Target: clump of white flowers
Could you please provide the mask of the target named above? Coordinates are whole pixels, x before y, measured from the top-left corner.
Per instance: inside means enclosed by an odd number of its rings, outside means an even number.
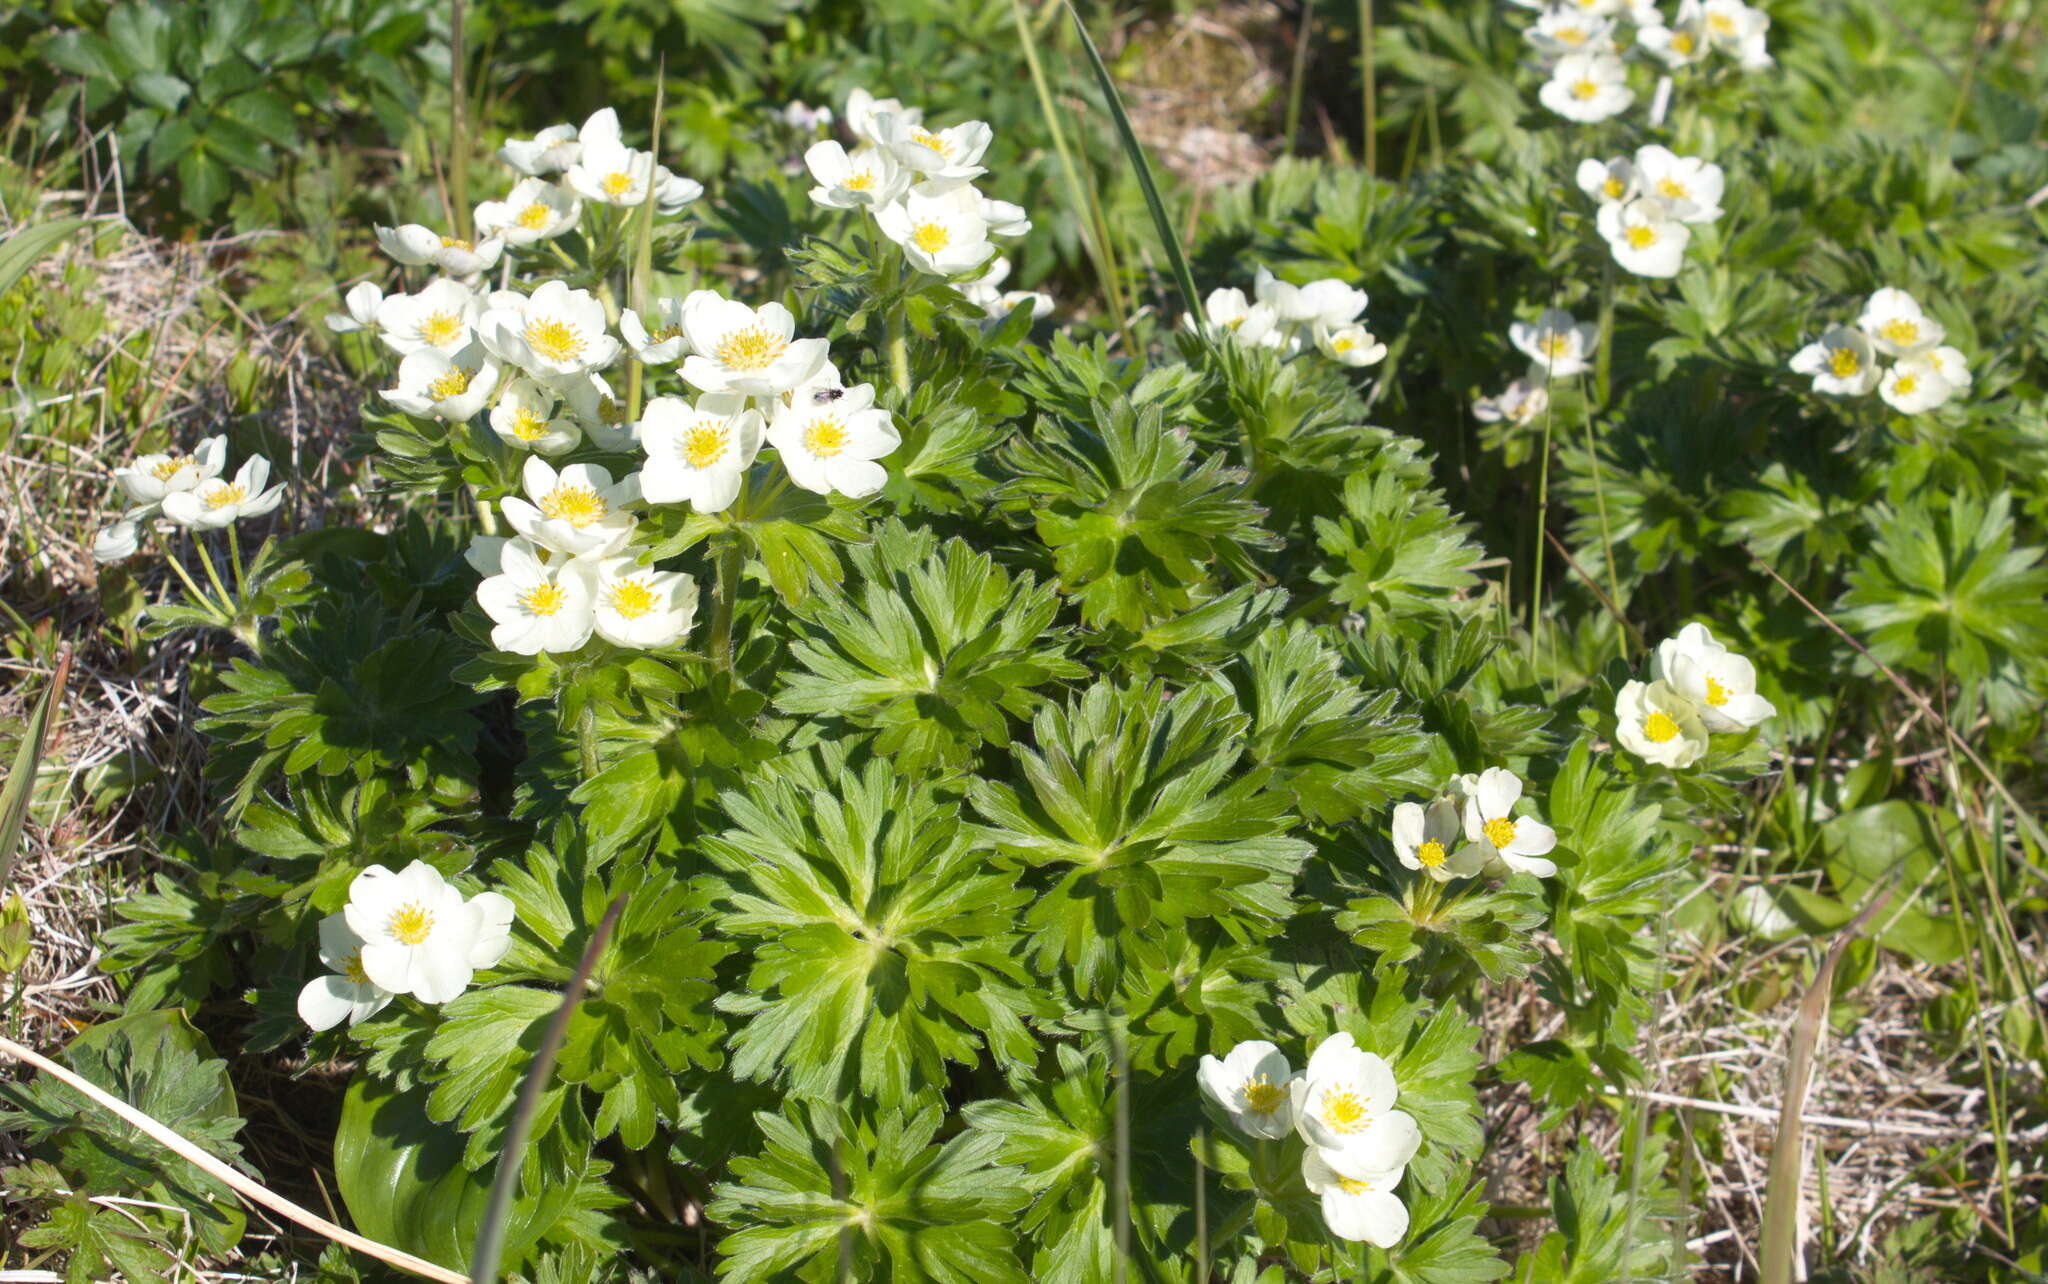
[[[1495,767],[1481,773],[1456,776],[1427,806],[1410,801],[1397,804],[1392,815],[1391,838],[1397,859],[1405,867],[1438,882],[1484,874],[1504,876],[1521,873],[1548,878],[1557,868],[1547,857],[1557,844],[1553,828],[1529,815],[1515,813],[1524,788],[1520,779],[1507,769]]]
[[[467,989],[476,972],[496,965],[508,953],[515,906],[504,895],[488,891],[466,898],[433,867],[417,860],[398,873],[373,864],[354,877],[345,909],[324,918],[319,927],[320,959],[332,972],[307,983],[298,997],[298,1014],[313,1030],[326,1030],[346,1020],[352,1025],[373,1015],[399,995],[410,995],[429,1005],[449,1002]]]
[[[163,453],[144,455],[112,473],[114,482],[130,502],[115,523],[97,533],[92,546],[93,557],[103,563],[124,559],[137,551],[144,528],[207,530],[231,528],[240,520],[267,514],[277,507],[283,495],[283,484],[270,485],[270,462],[260,454],[248,457],[231,479],[223,476],[226,460],[226,437],[217,436],[203,440],[190,455]]]
[[[1691,767],[1707,754],[1710,733],[1743,733],[1776,714],[1775,706],[1756,692],[1756,673],[1753,664],[1715,639],[1705,624],[1693,623],[1660,644],[1649,659],[1648,681],[1632,680],[1623,685],[1616,698],[1617,737],[1624,748],[1651,764],[1677,769]]]
[[[1337,278],[1324,278],[1300,286],[1279,279],[1262,266],[1255,273],[1253,299],[1249,301],[1242,290],[1224,287],[1211,292],[1203,305],[1204,321],[1188,316],[1183,318],[1184,327],[1202,332],[1214,342],[1228,341],[1242,347],[1275,349],[1290,357],[1311,348],[1342,365],[1361,368],[1382,362],[1388,350],[1360,321],[1369,301],[1366,293]]]
[[[1875,389],[1887,404],[1902,414],[1916,415],[1936,408],[1968,389],[1972,379],[1964,353],[1944,343],[1946,332],[1941,323],[1926,314],[1919,303],[1903,290],[1887,286],[1873,293],[1855,324],[1831,326],[1814,342],[1800,349],[1789,362],[1792,370],[1812,378],[1814,392],[1836,396],[1862,396]],[[1880,368],[1880,356],[1892,358],[1890,367]]]
[[[1678,275],[1694,227],[1719,220],[1726,179],[1720,167],[1699,157],[1679,156],[1661,144],[1639,147],[1632,157],[1582,160],[1574,176],[1578,187],[1597,202],[1596,226],[1618,265],[1635,275],[1667,279]]]
[[[1284,1054],[1271,1042],[1255,1040],[1237,1044],[1224,1059],[1205,1055],[1199,1063],[1198,1083],[1235,1130],[1257,1141],[1279,1141],[1294,1133],[1303,1143],[1302,1180],[1319,1198],[1325,1224],[1338,1238],[1388,1248],[1407,1233],[1410,1215],[1395,1190],[1423,1140],[1415,1118],[1395,1108],[1399,1092],[1393,1068],[1380,1055],[1360,1049],[1350,1033],[1338,1033],[1320,1043],[1301,1072],[1293,1072]]]
[[[1662,77],[1652,98],[1652,122],[1660,121],[1671,92],[1671,73],[1706,63],[1711,58],[1729,58],[1740,71],[1757,71],[1774,65],[1766,46],[1769,15],[1739,0],[1682,0],[1670,14],[1652,0],[1512,0],[1521,7],[1538,10],[1538,19],[1521,33],[1549,74],[1537,97],[1546,109],[1576,123],[1598,123],[1623,113],[1638,100],[1629,84],[1627,55],[1635,51],[1655,64]],[[1624,19],[1635,28],[1632,42],[1620,33]]]
[[[1525,374],[1511,382],[1499,395],[1474,399],[1473,414],[1481,422],[1529,423],[1549,408],[1549,380],[1582,374],[1591,369],[1598,339],[1598,327],[1592,322],[1580,322],[1568,310],[1553,308],[1543,310],[1533,321],[1515,321],[1509,326],[1509,342],[1530,360]]]

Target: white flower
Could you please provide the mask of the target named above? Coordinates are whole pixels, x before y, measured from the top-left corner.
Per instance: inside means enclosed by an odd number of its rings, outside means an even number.
[[[884,235],[902,247],[908,260],[920,270],[939,276],[953,276],[981,267],[996,251],[987,238],[987,223],[977,208],[968,208],[965,201],[911,191],[901,201],[876,211],[877,224]]]
[[[489,416],[491,427],[511,447],[550,456],[564,454],[579,444],[583,435],[573,420],[554,415],[559,400],[546,386],[521,376],[507,382]]]
[[[1720,167],[1696,157],[1679,157],[1663,146],[1650,145],[1637,149],[1634,161],[1643,194],[1660,199],[1667,206],[1670,218],[1689,224],[1711,223],[1721,216],[1720,202],[1725,189],[1725,177]]]
[[[499,547],[497,573],[483,580],[476,591],[479,604],[494,623],[490,643],[498,650],[524,655],[578,651],[594,632],[595,584],[592,562],[572,557],[550,565],[530,540],[513,538]]]
[[[1347,1241],[1370,1243],[1381,1248],[1392,1248],[1406,1234],[1409,1224],[1409,1211],[1393,1192],[1404,1172],[1400,1167],[1389,1172],[1364,1171],[1353,1177],[1339,1172],[1326,1153],[1311,1147],[1304,1153],[1302,1171],[1303,1182],[1320,1198],[1321,1214],[1330,1232]]]
[[[645,364],[658,365],[672,364],[681,356],[686,337],[682,324],[683,300],[671,298],[656,299],[648,316],[644,319],[633,309],[625,309],[620,316],[620,330],[635,358]]]
[[[154,506],[146,506],[130,513],[96,533],[91,548],[91,555],[97,563],[109,563],[119,561],[133,555],[140,548],[138,514],[148,514]]]
[[[1404,867],[1423,872],[1438,881],[1475,875],[1485,866],[1484,854],[1459,841],[1461,820],[1458,804],[1454,799],[1440,797],[1425,807],[1412,801],[1397,804],[1392,815],[1391,837],[1396,855]]]
[[[862,384],[846,389],[840,397],[823,403],[801,401],[778,409],[767,432],[795,486],[819,494],[835,492],[861,499],[880,490],[887,480],[887,469],[871,461],[887,456],[901,444],[890,412],[874,408],[874,387]]]
[[[685,381],[703,392],[729,392],[758,397],[773,397],[806,381],[826,358],[828,345],[824,339],[794,339],[794,318],[782,304],[770,302],[757,309],[701,289],[686,297],[681,318],[690,351],[680,370]]]
[[[1690,767],[1708,752],[1708,735],[1694,704],[1664,681],[1645,682],[1632,680],[1624,684],[1616,698],[1617,737],[1623,747],[1652,764],[1675,769]]]
[[[351,1026],[383,1009],[395,995],[370,980],[362,965],[363,938],[349,927],[345,911],[325,916],[319,926],[319,958],[333,973],[315,979],[301,990],[296,1007],[302,1020],[314,1031],[324,1031],[341,1023],[345,1018]]]
[[[417,859],[397,874],[378,864],[365,869],[352,881],[344,912],[346,925],[360,941],[360,968],[369,983],[397,994],[409,994],[427,1003],[445,1003],[460,995],[469,985],[476,970],[502,959],[507,938],[500,930],[510,924],[510,903],[494,892],[468,901],[432,867]],[[496,925],[487,936],[487,925]]]
[[[429,347],[449,354],[464,350],[475,339],[477,322],[484,309],[484,301],[473,288],[446,277],[434,280],[416,294],[394,294],[384,298],[373,315],[380,337],[390,348],[403,356]]]
[[[1971,386],[1973,378],[1968,368],[1967,359],[1959,349],[1951,346],[1940,346],[1924,354],[1936,371],[1950,386],[1954,393],[1965,391]]]
[[[1758,70],[1771,66],[1774,62],[1765,47],[1770,20],[1767,14],[1739,0],[1706,0],[1702,11],[1706,34],[1715,46],[1734,55],[1744,70]]]
[[[1876,385],[1880,375],[1871,338],[1856,327],[1837,325],[1824,332],[1819,340],[1800,349],[1791,359],[1790,368],[1797,373],[1812,376],[1814,392],[1828,395],[1865,395]]]
[[[1614,26],[1609,19],[1589,16],[1571,9],[1559,9],[1546,12],[1533,24],[1523,30],[1523,38],[1536,50],[1548,58],[1604,49]]]
[[[829,127],[834,119],[834,114],[828,106],[811,107],[799,100],[793,100],[785,106],[779,114],[785,123],[800,131],[809,131],[821,127]]]
[[[870,144],[881,146],[887,143],[879,127],[881,116],[892,116],[913,126],[922,122],[922,110],[915,108],[907,108],[896,98],[875,98],[864,88],[856,87],[850,91],[845,106],[844,116],[849,128],[856,137]]]
[[[1937,363],[1927,354],[1902,358],[1885,372],[1878,387],[1879,394],[1884,401],[1902,414],[1918,414],[1938,407],[1950,398],[1953,388],[1940,373]]]
[[[1326,1161],[1341,1165],[1348,1171],[1388,1172],[1400,1169],[1413,1157],[1420,1144],[1420,1130],[1412,1116],[1394,1108],[1398,1091],[1392,1067],[1380,1056],[1359,1049],[1350,1033],[1338,1033],[1325,1040],[1313,1053],[1306,1068],[1290,1085],[1299,1133],[1312,1147],[1324,1151]]]
[[[1546,368],[1552,377],[1564,377],[1580,373],[1589,368],[1588,357],[1593,351],[1599,337],[1596,323],[1579,323],[1569,312],[1559,309],[1545,309],[1533,323],[1514,321],[1509,330],[1510,342],[1539,366]]]
[[[1696,0],[1687,0],[1681,6],[1677,16],[1669,26],[1660,21],[1639,25],[1636,41],[1667,67],[1675,68],[1692,65],[1705,59],[1712,50],[1704,19]]]
[[[647,200],[654,184],[655,158],[651,153],[633,150],[623,144],[616,110],[608,107],[592,114],[578,130],[577,156],[564,167],[563,183],[583,198],[601,204],[636,206]]]
[[[1495,422],[1506,421],[1518,424],[1527,423],[1544,412],[1548,405],[1548,391],[1540,383],[1519,379],[1512,382],[1497,397],[1476,399],[1473,406],[1473,416],[1483,422]]]
[[[1366,367],[1377,363],[1385,358],[1388,348],[1361,325],[1352,324],[1334,330],[1320,325],[1314,328],[1313,335],[1316,346],[1324,355],[1346,366],[1353,367]]]
[[[1324,278],[1299,287],[1281,280],[1263,266],[1255,272],[1254,289],[1258,301],[1271,307],[1280,324],[1309,327],[1320,326],[1335,329],[1351,325],[1364,311],[1369,301],[1366,293],[1334,278]]]
[[[379,395],[402,411],[455,423],[465,422],[483,407],[498,380],[502,367],[481,346],[475,345],[452,356],[434,348],[423,348],[404,357],[397,370],[397,387],[380,390]]]
[[[415,266],[432,265],[453,276],[470,276],[494,266],[502,254],[505,242],[495,237],[473,242],[436,233],[422,225],[409,224],[394,228],[376,226],[374,230],[380,245],[391,258],[404,265]]]
[[[1619,203],[1633,199],[1639,192],[1638,178],[1633,162],[1625,157],[1615,157],[1603,162],[1591,157],[1580,163],[1575,176],[1577,185],[1588,195],[1603,203]]]
[[[873,146],[862,147],[849,154],[838,142],[829,140],[816,143],[804,153],[804,162],[818,185],[809,192],[815,204],[829,208],[883,207],[900,197],[913,177],[902,168],[891,151]]]
[[[675,646],[686,636],[693,623],[699,601],[696,582],[684,574],[653,571],[633,557],[614,557],[595,562],[595,628],[598,635],[614,645],[632,649],[651,649]]]
[[[190,456],[171,453],[158,453],[141,456],[124,468],[115,470],[113,477],[122,490],[139,505],[154,506],[170,494],[194,489],[203,482],[219,476],[225,465],[226,437],[221,435],[202,440]]]
[[[577,159],[581,147],[576,126],[561,124],[542,129],[530,140],[508,140],[497,154],[502,161],[521,174],[532,176],[545,176],[561,172]]]
[[[1775,715],[1776,709],[1756,692],[1755,668],[1746,658],[1729,651],[1702,623],[1687,624],[1677,635],[1660,643],[1650,662],[1651,677],[1669,684],[1679,695],[1696,705],[1703,725],[1712,732],[1737,732],[1746,730]]]
[[[672,216],[703,195],[703,185],[695,180],[675,174],[663,166],[657,166],[655,180],[655,200],[657,213],[664,216]]]
[[[539,377],[555,379],[609,366],[621,351],[619,341],[608,334],[605,307],[589,290],[572,290],[561,280],[549,280],[525,298],[507,291],[494,294],[477,324],[484,343],[496,356]]]
[[[970,121],[934,132],[925,128],[921,121],[900,112],[878,116],[876,127],[888,147],[905,167],[931,180],[963,183],[988,171],[979,162],[992,139],[992,129],[983,121]]]
[[[602,450],[624,452],[635,448],[639,441],[639,426],[627,418],[627,409],[616,397],[607,381],[594,371],[550,382],[549,386],[562,396],[577,426]]]
[[[636,475],[614,482],[608,469],[592,464],[570,464],[559,472],[538,456],[527,458],[521,475],[528,499],[511,496],[500,499],[500,508],[514,529],[533,543],[577,557],[609,555],[625,544],[636,522],[622,507],[640,498]]]
[[[1198,1066],[1198,1081],[1203,1091],[1225,1111],[1235,1129],[1252,1138],[1281,1139],[1294,1129],[1292,1083],[1296,1078],[1282,1052],[1269,1041],[1249,1040],[1236,1044],[1223,1060],[1204,1054]]]
[[[344,296],[345,313],[328,314],[323,320],[330,331],[337,333],[355,332],[375,325],[378,311],[384,297],[381,288],[374,283],[365,281],[351,288]]]
[[[1286,341],[1278,315],[1270,304],[1249,303],[1243,291],[1235,288],[1220,288],[1211,292],[1204,303],[1207,335],[1212,339],[1229,338],[1242,346],[1275,348],[1283,346]],[[1194,318],[1188,317],[1183,320],[1190,330],[1195,327]]]
[[[1513,816],[1513,807],[1521,795],[1523,784],[1512,772],[1496,767],[1482,772],[1470,786],[1464,807],[1465,833],[1468,843],[1478,846],[1489,865],[1497,864],[1510,872],[1546,877],[1556,873],[1556,865],[1545,857],[1556,845],[1556,835],[1550,827],[1532,818]]]
[[[1580,123],[1592,123],[1608,119],[1627,109],[1634,100],[1633,91],[1625,84],[1626,68],[1619,58],[1607,53],[1569,54],[1559,59],[1552,71],[1552,78],[1539,89],[1539,101],[1554,113]]]
[[[487,201],[478,205],[474,214],[478,233],[494,237],[514,246],[527,245],[558,236],[574,228],[579,220],[582,205],[576,196],[560,187],[536,177],[529,177],[517,183],[502,201]]]
[[[980,213],[987,227],[988,235],[1010,239],[1022,237],[1031,230],[1032,224],[1026,211],[1020,206],[1013,203],[994,199],[976,192],[979,199]]]
[[[745,470],[753,463],[763,439],[762,413],[746,407],[746,397],[734,394],[704,394],[693,406],[681,397],[655,397],[647,405],[640,423],[640,442],[648,457],[640,476],[641,496],[650,504],[689,502],[695,512],[707,513],[723,512],[736,500]]]
[[[1684,250],[1690,239],[1690,228],[1670,217],[1668,206],[1654,198],[1641,197],[1623,204],[1611,204],[1600,207],[1595,225],[1606,240],[1617,263],[1635,275],[1654,278],[1674,278],[1681,268]]]
[[[166,494],[162,504],[163,516],[176,524],[197,529],[221,529],[244,517],[258,516],[274,510],[281,500],[283,484],[265,488],[271,468],[266,458],[256,454],[246,459],[232,482],[216,477],[205,480],[192,489]]]
[[[1946,330],[1939,322],[1926,315],[1919,304],[1903,290],[1887,287],[1878,290],[1871,296],[1857,324],[1880,352],[1900,357],[1917,355],[1941,345]]]
[[[1527,7],[1535,8],[1549,6],[1577,12],[1586,17],[1607,17],[1617,14],[1627,6],[1627,0],[1543,0],[1542,4],[1532,4]]]

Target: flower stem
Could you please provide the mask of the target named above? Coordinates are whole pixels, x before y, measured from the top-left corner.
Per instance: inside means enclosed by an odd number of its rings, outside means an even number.
[[[577,735],[582,772],[586,779],[595,777],[601,770],[597,735],[595,705],[586,699],[579,712],[577,720]]]
[[[218,593],[226,616],[231,618],[237,614],[238,601],[234,595],[230,594],[218,572],[213,559],[203,540],[195,533],[193,543],[199,554],[210,581]]]
[[[247,583],[243,560],[239,545],[238,523],[228,526],[229,544],[237,598],[238,600],[247,593]]]
[[[732,636],[737,592],[744,559],[738,536],[734,533],[720,552],[717,564],[717,587],[711,626],[710,651],[715,666],[729,676],[734,675],[733,646]]]
[[[183,582],[192,598],[198,603],[202,603],[208,611],[224,619],[232,618],[197,584],[174,554],[166,555],[165,561]]]

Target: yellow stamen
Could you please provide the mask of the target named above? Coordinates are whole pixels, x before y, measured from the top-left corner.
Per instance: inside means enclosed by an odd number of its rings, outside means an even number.
[[[725,427],[709,423],[700,423],[686,430],[680,439],[678,452],[683,461],[692,469],[705,469],[719,461],[727,452],[729,432]]]
[[[431,399],[438,401],[462,395],[467,391],[472,376],[470,372],[460,367],[452,367],[430,383],[427,390]]]
[[[1595,97],[1598,93],[1600,88],[1599,84],[1589,79],[1582,79],[1572,84],[1571,91],[1574,97],[1582,101],[1589,100]]]
[[[1430,868],[1437,868],[1445,865],[1447,853],[1443,843],[1436,840],[1429,840],[1422,843],[1417,849],[1416,858],[1421,865]]]
[[[171,455],[153,466],[150,471],[152,476],[158,481],[168,481],[180,470],[192,462],[189,458],[175,455]]]
[[[473,242],[445,235],[440,238],[443,248],[454,248],[466,251],[474,251]]]
[[[914,141],[938,152],[942,156],[950,157],[952,153],[952,145],[940,136],[921,129],[914,129],[911,136]]]
[[[912,241],[921,249],[927,253],[934,254],[946,248],[951,241],[951,233],[945,225],[937,222],[925,222],[916,225],[912,231]]]
[[[1668,177],[1659,181],[1658,188],[1660,195],[1675,200],[1689,199],[1689,190],[1682,184]]]
[[[393,913],[387,922],[386,931],[400,943],[410,946],[416,946],[425,942],[431,933],[434,920],[433,914],[418,902],[409,902]]]
[[[1673,51],[1681,55],[1690,55],[1696,47],[1696,42],[1693,36],[1688,32],[1679,31],[1673,34],[1670,41],[1670,46]]]
[[[1625,235],[1630,247],[1640,250],[1648,248],[1656,243],[1658,236],[1652,228],[1642,225],[1634,225],[1627,228]]]
[[[1723,683],[1716,677],[1709,675],[1706,680],[1705,700],[1711,706],[1718,707],[1724,705],[1728,701],[1730,693]]]
[[[536,318],[529,321],[523,336],[528,346],[538,355],[547,360],[558,362],[566,362],[575,359],[585,351],[587,344],[575,327],[561,320],[553,318]]]
[[[1830,355],[1829,366],[1831,373],[1838,378],[1847,378],[1857,374],[1861,367],[1861,360],[1854,348],[1840,347],[1832,350]]]
[[[608,426],[616,426],[626,421],[625,411],[615,399],[608,395],[600,397],[597,410],[599,421]]]
[[[1643,728],[1645,736],[1651,741],[1659,744],[1668,742],[1679,735],[1680,727],[1669,715],[1660,710],[1651,712],[1644,722]]]
[[[521,210],[515,221],[519,227],[529,230],[540,230],[545,228],[551,220],[554,211],[544,203],[536,202],[528,205]]]
[[[443,311],[430,314],[420,320],[416,328],[416,335],[422,341],[432,346],[443,348],[453,346],[459,340],[465,337],[467,326],[458,314]]]
[[[653,591],[641,579],[627,579],[613,586],[609,593],[609,604],[615,613],[626,619],[636,619],[647,614],[655,608],[657,599]]]
[[[513,435],[521,441],[530,442],[538,440],[548,432],[548,421],[531,407],[522,406],[517,409],[514,416]]]
[[[1516,825],[1513,819],[1505,816],[1488,819],[1483,824],[1482,831],[1487,840],[1497,849],[1504,849],[1514,841],[1516,836]]]
[[[239,484],[222,482],[206,493],[204,499],[209,509],[218,509],[242,502],[248,498],[246,490]]]
[[[1906,374],[1897,378],[1894,383],[1894,394],[1901,396],[1911,396],[1916,389],[1918,384],[1918,376],[1911,374]]]
[[[1578,26],[1559,28],[1554,34],[1554,38],[1565,44],[1575,46],[1584,42],[1587,37],[1586,31]]]
[[[1917,323],[1908,319],[1896,318],[1884,323],[1880,330],[1881,337],[1893,344],[1901,346],[1911,345],[1919,339],[1920,328]]]
[[[1625,184],[1620,179],[1610,176],[1601,184],[1603,194],[1612,199],[1619,200],[1624,194],[1626,190]]]
[[[1539,347],[1545,355],[1554,358],[1568,355],[1572,349],[1574,336],[1568,333],[1554,333],[1539,340]]]
[[[1347,1194],[1354,1196],[1372,1192],[1375,1188],[1371,1182],[1349,1178],[1338,1174],[1334,1174],[1341,1189]]]
[[[566,603],[566,591],[557,585],[549,583],[538,585],[521,596],[520,603],[529,614],[542,617],[549,617],[558,613]]]
[[[1260,1114],[1270,1114],[1277,1110],[1288,1100],[1289,1094],[1285,1085],[1272,1083],[1266,1075],[1261,1074],[1247,1080],[1240,1090],[1241,1099],[1248,1110]]]
[[[722,338],[713,351],[713,358],[729,370],[748,371],[765,369],[781,357],[788,347],[788,341],[773,334],[763,327],[757,325],[729,333]]]
[[[1323,1094],[1320,1115],[1321,1122],[1333,1131],[1345,1135],[1361,1131],[1372,1123],[1364,1104],[1349,1088]]]
[[[849,191],[868,191],[874,187],[876,180],[874,173],[870,170],[863,170],[848,174],[841,185]]]
[[[362,985],[371,983],[361,961],[362,950],[359,948],[350,955],[344,966],[342,972],[346,979],[352,983]]]
[[[838,419],[827,418],[814,421],[804,430],[802,441],[805,450],[816,458],[830,458],[841,454],[846,447],[848,434]]]
[[[1736,34],[1736,26],[1733,19],[1722,13],[1714,13],[1707,16],[1707,22],[1717,35],[1730,36]]]
[[[1332,341],[1332,351],[1339,353],[1348,352],[1355,344],[1354,340],[1347,336],[1339,336]]]
[[[615,171],[602,178],[601,187],[607,195],[615,199],[625,195],[634,185],[634,177],[624,172]]]
[[[558,485],[542,497],[538,506],[544,517],[557,520],[565,520],[578,529],[605,516],[609,510],[605,500],[592,488],[585,486]]]

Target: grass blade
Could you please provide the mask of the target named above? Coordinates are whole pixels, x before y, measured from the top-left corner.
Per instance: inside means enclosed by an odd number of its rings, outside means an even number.
[[[71,652],[67,649],[60,656],[52,680],[23,728],[12,766],[4,782],[0,782],[0,889],[8,884],[21,834],[24,828],[54,711],[59,708],[71,665]]]
[[[647,197],[636,210],[633,256],[627,294],[629,305],[647,322],[652,300],[652,239],[665,98],[665,51],[658,62],[649,155],[650,161]],[[629,420],[638,421],[643,404],[644,364],[636,356],[629,364]]]
[[[24,228],[0,242],[0,296],[5,296],[35,263],[88,224],[89,220],[82,218],[66,218]]]
[[[1774,1144],[1766,1190],[1759,1256],[1762,1284],[1791,1284],[1797,1247],[1796,1228],[1803,1173],[1803,1116],[1811,1075],[1828,1014],[1834,972],[1841,953],[1891,897],[1893,889],[1885,888],[1844,928],[1828,951],[1796,1016],[1791,1034],[1778,1131]]]
[[[541,1046],[527,1072],[503,1146],[489,1200],[472,1257],[471,1278],[477,1284],[496,1284],[513,1195],[523,1164],[523,1156],[542,1095],[566,1036],[567,1027],[627,902],[624,894],[615,897],[592,937],[548,1027]]]
[[[1160,196],[1147,155],[1136,136],[1129,117],[1112,78],[1084,24],[1069,0],[1067,8],[1116,125],[1124,149],[1138,178],[1151,217],[1160,236],[1187,314],[1199,321],[1204,319],[1191,271]]]

